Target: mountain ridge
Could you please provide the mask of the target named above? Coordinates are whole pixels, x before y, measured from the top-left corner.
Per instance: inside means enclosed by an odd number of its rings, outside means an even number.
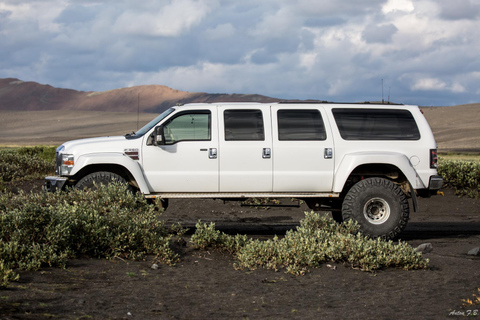
[[[47,84],[41,84],[31,81],[25,81],[14,78],[2,78],[0,82],[0,110],[11,111],[71,110],[88,111],[138,112],[149,112],[158,113],[177,103],[228,102],[276,102],[282,100],[256,94],[230,94],[180,91],[163,85],[144,85],[121,88],[105,91],[79,91],[72,89],[57,88]]]

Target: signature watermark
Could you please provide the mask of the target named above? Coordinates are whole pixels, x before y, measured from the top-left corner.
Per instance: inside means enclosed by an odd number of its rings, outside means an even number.
[[[468,309],[470,310],[454,310],[450,311],[448,315],[451,316],[458,316],[469,317],[473,317],[480,316],[480,310],[478,309],[471,309],[473,310]]]

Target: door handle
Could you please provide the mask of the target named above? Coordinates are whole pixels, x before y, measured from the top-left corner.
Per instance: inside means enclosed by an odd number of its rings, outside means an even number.
[[[271,158],[271,148],[263,148],[262,158],[267,159]]]
[[[325,148],[324,151],[324,158],[327,159],[332,159],[333,157],[333,149],[331,148]]]
[[[210,159],[216,159],[217,157],[217,148],[209,148],[209,150],[208,155]]]

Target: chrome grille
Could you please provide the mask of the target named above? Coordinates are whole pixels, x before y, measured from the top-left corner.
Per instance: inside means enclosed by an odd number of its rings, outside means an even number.
[[[57,152],[56,151],[55,162],[55,173],[56,175],[60,175],[60,169],[62,162],[62,157],[61,153]]]

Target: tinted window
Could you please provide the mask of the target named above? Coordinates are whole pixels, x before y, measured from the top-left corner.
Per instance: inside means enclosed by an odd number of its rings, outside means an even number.
[[[210,140],[210,112],[205,112],[203,113],[189,113],[181,114],[177,116],[164,126],[165,144],[172,144],[181,141]]]
[[[261,110],[224,110],[225,136],[225,141],[246,140],[264,140],[264,133],[263,118]]]
[[[411,113],[406,110],[367,109],[349,109],[337,108],[332,111],[342,138],[346,140],[416,140],[420,139],[420,134],[415,121]]]
[[[317,110],[278,110],[277,114],[278,122],[278,129],[279,135],[278,139],[282,141],[287,140],[326,140],[326,135],[324,125],[320,112]]]

